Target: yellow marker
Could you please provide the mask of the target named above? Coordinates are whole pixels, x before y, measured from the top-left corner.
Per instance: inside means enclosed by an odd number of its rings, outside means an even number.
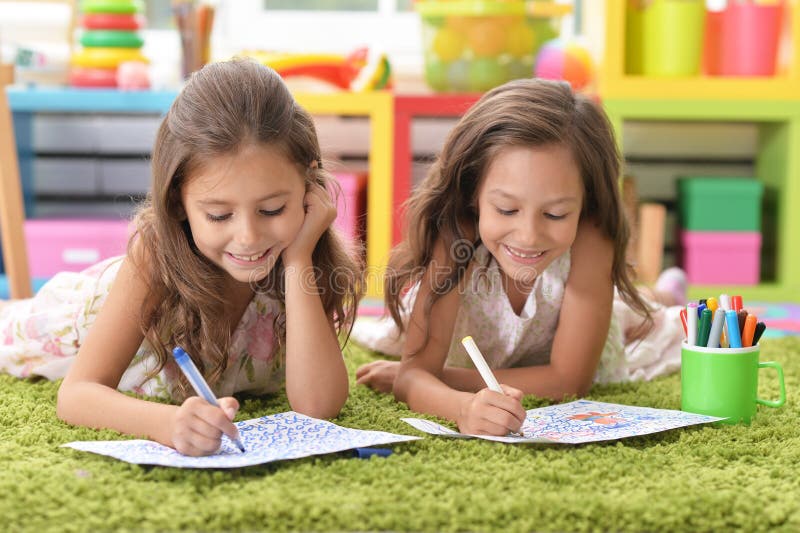
[[[713,312],[711,313],[715,313],[719,306],[717,299],[713,297],[709,297],[706,302],[707,308],[711,310]]]

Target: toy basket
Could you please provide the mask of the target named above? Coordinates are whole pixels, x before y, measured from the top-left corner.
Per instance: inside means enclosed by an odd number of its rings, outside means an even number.
[[[536,52],[544,42],[558,36],[558,28],[561,17],[571,11],[571,5],[540,1],[438,1],[419,0],[414,6],[421,18],[426,82],[436,92],[483,92],[512,79],[532,77]]]

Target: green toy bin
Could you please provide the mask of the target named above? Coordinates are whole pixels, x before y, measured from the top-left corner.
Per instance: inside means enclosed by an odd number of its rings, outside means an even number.
[[[763,184],[756,179],[712,177],[687,177],[678,180],[678,201],[681,227],[686,230],[701,231],[733,231],[742,232],[761,231],[761,201],[763,194]]]
[[[552,2],[513,0],[502,2],[486,0],[459,0],[451,1],[419,0],[413,6],[421,17],[426,83],[436,92],[483,92],[513,79],[532,77],[536,53],[543,43],[558,36],[558,23],[561,17],[571,11],[571,6]]]

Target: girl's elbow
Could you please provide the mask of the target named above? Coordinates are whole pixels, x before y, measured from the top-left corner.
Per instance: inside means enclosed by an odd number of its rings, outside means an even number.
[[[71,424],[70,414],[71,410],[70,409],[72,392],[69,384],[63,382],[59,388],[57,393],[56,412],[58,419],[66,423]]]
[[[404,370],[402,364],[395,378],[393,385],[392,392],[395,399],[400,402],[407,402],[408,382],[408,372]]]
[[[573,380],[566,382],[563,391],[562,399],[573,397],[580,398],[585,397],[591,389],[592,385],[592,379],[588,380]]]
[[[339,415],[347,399],[347,390],[341,397],[331,398],[305,398],[298,401],[290,402],[292,409],[297,412],[306,416],[319,419],[325,419],[334,418]]]

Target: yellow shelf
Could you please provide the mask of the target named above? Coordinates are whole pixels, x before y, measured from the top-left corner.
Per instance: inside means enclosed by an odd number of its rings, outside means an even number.
[[[393,149],[394,105],[393,94],[386,91],[363,93],[337,93],[323,94],[303,93],[294,95],[300,105],[310,113],[358,116],[367,116],[370,121],[369,172],[367,191],[367,236],[366,240],[367,254],[366,290],[367,296],[380,297],[383,292],[383,276],[391,245],[393,207]]]
[[[787,72],[774,77],[723,77],[701,76],[681,78],[649,77],[625,74],[625,57],[626,0],[605,0],[605,48],[603,65],[598,77],[599,93],[603,98],[618,99],[659,99],[692,100],[708,98],[718,100],[800,100],[800,7],[797,0],[787,0],[789,13],[788,28],[790,39],[791,57]]]

